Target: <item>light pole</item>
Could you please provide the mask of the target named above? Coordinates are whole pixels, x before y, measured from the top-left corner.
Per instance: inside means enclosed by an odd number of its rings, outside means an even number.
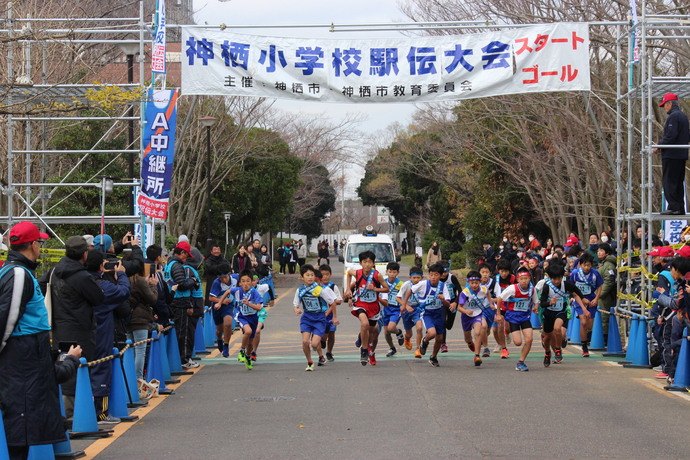
[[[226,258],[227,256],[227,250],[229,243],[229,222],[231,218],[232,214],[232,212],[228,211],[224,211],[223,214],[225,222],[225,249],[224,253]]]
[[[211,234],[211,213],[212,215],[211,197],[211,128],[216,122],[216,117],[207,116],[199,119],[202,125],[206,127],[207,135],[207,146],[206,169],[206,176],[207,182],[206,186],[207,200],[207,227],[206,231],[207,235],[207,254],[210,253],[212,241]]]
[[[136,43],[123,43],[118,45],[118,47],[122,53],[126,55],[127,63],[127,83],[130,84],[134,83],[134,57],[139,51],[139,45]],[[131,102],[127,111],[128,123],[128,150],[131,150],[134,142],[134,122],[133,118],[134,114],[133,104]],[[134,153],[128,153],[128,177],[133,180],[135,179],[134,166]],[[134,215],[134,187],[132,190],[132,196],[129,202],[128,208],[130,215]]]
[[[109,194],[113,192],[113,177],[107,176],[100,176],[101,182],[99,186],[101,190],[101,224],[100,233],[101,237],[100,241],[103,242],[105,231],[105,202],[106,194]],[[110,248],[104,248],[106,252]]]

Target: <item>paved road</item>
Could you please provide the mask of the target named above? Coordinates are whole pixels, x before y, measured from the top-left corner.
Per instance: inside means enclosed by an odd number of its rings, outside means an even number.
[[[291,278],[279,284],[280,301],[270,312],[254,370],[248,371],[233,358],[216,357],[201,360],[206,365],[141,419],[99,453],[97,459],[124,459],[335,458],[448,458],[471,457],[551,458],[689,458],[688,448],[680,436],[687,431],[690,403],[687,397],[664,393],[652,379],[653,371],[624,369],[594,353],[590,359],[580,358],[578,349],[568,347],[563,364],[544,369],[538,349],[527,361],[531,371],[520,374],[514,370],[517,348],[511,348],[511,360],[500,360],[494,355],[476,369],[457,329],[449,333],[449,353],[440,355],[441,368],[434,368],[405,350],[394,358],[386,358],[382,349],[376,366],[361,367],[353,344],[358,324],[345,310],[340,313],[342,324],[336,337],[335,362],[311,372],[304,372],[306,362],[301,352],[298,319],[292,312],[291,303],[298,278]],[[343,264],[334,262],[334,279],[339,279]],[[84,449],[88,442],[78,440],[72,447]],[[103,449],[94,443],[89,452]]]

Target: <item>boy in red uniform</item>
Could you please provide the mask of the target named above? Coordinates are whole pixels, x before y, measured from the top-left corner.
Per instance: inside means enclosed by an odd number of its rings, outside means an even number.
[[[516,370],[521,371],[528,371],[525,361],[530,351],[533,340],[533,331],[530,319],[532,310],[537,314],[538,300],[536,291],[531,282],[531,276],[529,271],[523,267],[518,269],[517,276],[518,283],[507,287],[498,297],[498,309],[495,316],[496,320],[500,320],[502,315],[501,312],[505,310],[505,319],[510,328],[513,342],[516,346],[522,345],[524,338],[524,344],[522,348],[520,358],[516,365]]]
[[[389,292],[389,288],[382,274],[375,270],[375,254],[371,251],[366,251],[359,254],[359,262],[363,269],[347,271],[346,284],[348,288],[343,297],[346,300],[353,297],[352,314],[360,320],[360,337],[361,341],[360,356],[360,362],[364,367],[368,362],[372,365],[376,365],[375,351],[378,340],[377,322],[380,317],[379,294]],[[352,282],[353,276],[355,280]]]

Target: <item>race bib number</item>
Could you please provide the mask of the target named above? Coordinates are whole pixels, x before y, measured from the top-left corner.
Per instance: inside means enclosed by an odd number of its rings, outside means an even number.
[[[388,302],[389,306],[397,306],[398,304],[396,297],[396,293],[389,292],[388,295]]]
[[[440,300],[436,297],[432,297],[427,300],[427,301],[424,308],[430,310],[442,308],[442,304]]]
[[[584,296],[591,294],[592,290],[590,285],[588,283],[578,282],[577,281],[576,285],[580,290]]]
[[[371,290],[364,290],[364,289],[360,291],[360,295],[359,297],[361,301],[366,302],[373,302],[377,301],[377,293]]]
[[[530,301],[528,300],[522,300],[520,301],[516,301],[513,308],[514,311],[522,312],[526,312],[529,311]]]
[[[248,316],[254,314],[255,314],[256,310],[255,310],[249,306],[244,304],[245,303],[239,303],[240,311],[244,316]]]
[[[563,310],[564,306],[564,301],[563,297],[558,297],[558,298],[557,302],[553,305],[549,305],[546,309],[553,311],[559,311]]]
[[[483,302],[479,299],[471,299],[469,303],[469,309],[476,310],[483,310],[485,307]]]
[[[320,303],[318,299],[313,297],[306,297],[302,299],[306,311],[313,312],[317,312],[321,311],[321,307]]]

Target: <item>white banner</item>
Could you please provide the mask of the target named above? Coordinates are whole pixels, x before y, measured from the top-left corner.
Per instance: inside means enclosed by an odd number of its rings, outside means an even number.
[[[336,40],[287,38],[244,35],[213,29],[183,27],[182,95],[218,95],[263,97],[330,102],[428,102],[536,92],[590,90],[588,25],[578,23],[556,23],[478,34],[369,40],[341,39]]]
[[[151,58],[151,68],[152,72],[166,74],[166,21],[165,0],[158,0],[157,9],[158,20],[153,43],[153,48]]]

